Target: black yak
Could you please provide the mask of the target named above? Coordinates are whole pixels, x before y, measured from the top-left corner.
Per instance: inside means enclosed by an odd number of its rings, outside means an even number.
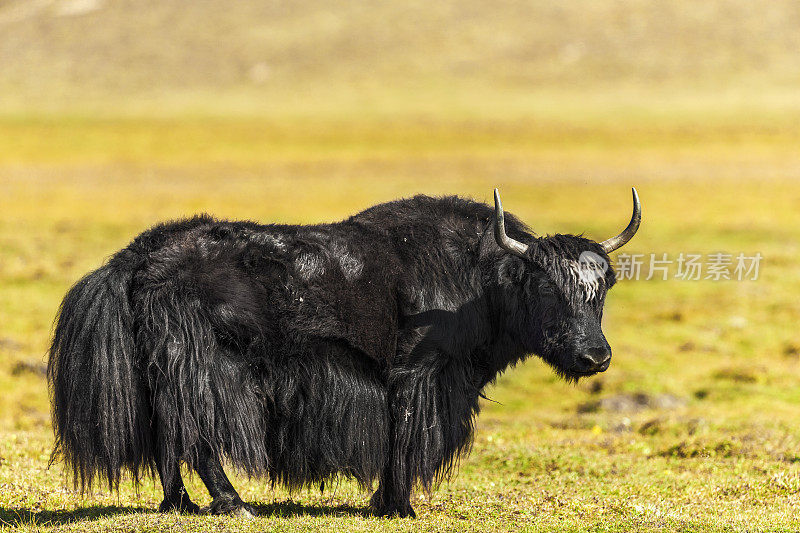
[[[612,353],[600,327],[605,295],[615,281],[607,254],[625,244],[636,232],[642,215],[635,189],[633,217],[621,235],[600,243],[572,234],[537,237],[512,215],[505,218],[495,189],[495,207],[460,198],[419,196],[375,206],[339,223],[312,225],[267,225],[219,220],[206,216],[154,226],[70,288],[60,308],[49,354],[48,372],[56,440],[52,458],[62,457],[72,469],[75,485],[88,489],[97,477],[116,489],[125,470],[138,482],[144,476],[158,474],[165,494],[160,510],[199,511],[183,487],[181,464],[198,473],[212,495],[211,513],[252,514],[225,475],[223,461],[244,473],[293,487],[322,483],[337,474],[351,478],[366,488],[379,481],[370,504],[379,516],[414,517],[409,495],[415,485],[427,489],[451,473],[460,455],[468,449],[483,389],[506,368],[535,353],[569,381],[607,370]]]

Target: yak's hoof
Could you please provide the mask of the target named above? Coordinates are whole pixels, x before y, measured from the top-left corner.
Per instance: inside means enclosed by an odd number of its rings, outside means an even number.
[[[165,513],[166,512],[175,512],[189,514],[196,514],[200,512],[200,507],[192,502],[186,494],[178,500],[166,500],[162,501],[159,507],[159,512]]]
[[[208,510],[209,513],[215,515],[226,514],[242,518],[251,519],[256,517],[255,509],[250,505],[242,501],[239,497],[231,498],[220,497],[213,500]]]
[[[380,517],[391,518],[397,517],[398,518],[416,518],[416,514],[409,501],[401,504],[394,504],[382,505],[378,507],[374,507],[375,514]]]

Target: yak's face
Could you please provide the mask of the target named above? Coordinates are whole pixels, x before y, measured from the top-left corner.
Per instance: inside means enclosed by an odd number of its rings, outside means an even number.
[[[540,356],[566,378],[572,380],[608,370],[611,360],[611,349],[604,335],[601,325],[606,294],[616,281],[606,255],[598,244],[579,237],[558,235],[538,240],[532,244],[520,278],[525,310],[523,342],[527,350]]]
[[[524,235],[526,243],[510,237],[505,232],[504,215],[498,192],[495,188],[495,212],[494,237],[500,248],[521,259],[506,264],[512,266],[507,273],[523,300],[517,303],[525,311],[516,317],[515,325],[526,350],[539,355],[567,379],[573,380],[607,370],[611,360],[611,349],[602,331],[601,324],[606,293],[614,285],[615,277],[609,265],[609,253],[622,247],[635,235],[641,220],[641,207],[637,192],[633,189],[633,214],[627,227],[619,235],[599,243],[578,236],[564,235],[536,238],[518,229],[518,235]]]

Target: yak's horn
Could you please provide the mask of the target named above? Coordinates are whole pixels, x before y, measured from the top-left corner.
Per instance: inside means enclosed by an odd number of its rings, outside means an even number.
[[[504,220],[504,215],[499,193],[497,188],[494,189],[495,211],[495,222],[494,231],[497,244],[502,248],[513,254],[520,256],[524,256],[528,249],[528,246],[507,236],[505,231]]]
[[[641,219],[641,204],[636,189],[632,187],[633,203],[633,213],[630,221],[628,225],[620,234],[601,243],[602,247],[606,253],[610,253],[620,248],[630,241],[636,233],[640,225]]]

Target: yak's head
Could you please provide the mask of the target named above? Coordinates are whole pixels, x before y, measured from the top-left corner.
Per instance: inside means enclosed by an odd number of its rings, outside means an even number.
[[[498,192],[495,188],[495,238],[499,246],[508,252],[523,259],[519,262],[507,263],[511,271],[505,274],[513,279],[514,292],[522,313],[516,312],[515,323],[525,350],[540,356],[569,381],[604,371],[610,366],[611,349],[601,329],[601,324],[606,293],[615,282],[615,275],[610,266],[608,254],[626,244],[635,235],[641,220],[641,208],[637,192],[633,188],[633,214],[629,224],[619,235],[600,243],[579,236],[559,235],[537,238],[531,237],[524,243],[513,239],[505,233],[504,216]]]

